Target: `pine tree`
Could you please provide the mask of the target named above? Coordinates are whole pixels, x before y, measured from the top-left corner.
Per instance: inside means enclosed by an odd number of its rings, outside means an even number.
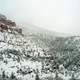
[[[5,71],[3,71],[2,74],[2,78],[5,78]]]
[[[69,80],[76,80],[73,72],[71,79]]]
[[[35,80],[40,80],[39,76],[40,75],[36,74]]]
[[[16,78],[14,74],[12,73],[10,78],[13,79],[15,79]]]

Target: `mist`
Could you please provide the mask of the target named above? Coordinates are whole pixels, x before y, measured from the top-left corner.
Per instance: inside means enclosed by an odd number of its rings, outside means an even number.
[[[4,14],[4,15],[8,16],[8,18],[12,19],[18,23],[27,23],[38,26],[39,27],[43,27],[41,28],[47,29],[53,31],[64,33],[74,34],[76,35],[80,35],[80,7],[79,3],[80,5],[80,0],[0,0],[0,13]]]

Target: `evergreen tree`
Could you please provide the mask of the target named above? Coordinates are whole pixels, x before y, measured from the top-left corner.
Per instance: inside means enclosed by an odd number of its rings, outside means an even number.
[[[69,80],[76,80],[73,72],[71,79]]]
[[[14,74],[12,73],[10,77],[11,79],[15,79],[16,78]]]
[[[39,76],[40,75],[36,74],[35,80],[40,80]]]
[[[5,78],[5,71],[3,71],[2,74],[2,78]]]

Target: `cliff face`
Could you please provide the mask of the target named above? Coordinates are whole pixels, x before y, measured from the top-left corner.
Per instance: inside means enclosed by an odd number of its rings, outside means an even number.
[[[11,20],[8,20],[6,16],[1,14],[0,15],[0,22],[4,23],[5,25],[16,26],[16,23]]]
[[[0,20],[4,19],[5,20],[8,18],[4,15],[0,14]]]

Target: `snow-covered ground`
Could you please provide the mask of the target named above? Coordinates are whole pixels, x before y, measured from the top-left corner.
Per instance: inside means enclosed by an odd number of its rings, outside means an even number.
[[[45,57],[46,55],[49,56],[48,53],[45,54],[44,50],[33,41],[31,39],[26,36],[20,35],[19,33],[13,34],[15,33],[10,33],[6,31],[4,32],[0,32],[0,75],[3,75],[3,71],[4,72],[6,76],[10,77],[12,73],[15,75],[18,80],[35,80],[36,76],[37,73],[39,77],[42,80],[54,80],[56,76],[56,73],[55,72],[51,72],[48,70],[47,72],[42,71],[43,65],[43,61],[46,65],[46,61],[45,60],[39,61],[41,60],[33,60],[34,57],[35,59],[39,57]],[[59,72],[58,73],[58,77],[64,80],[70,80],[72,76],[73,73],[66,70],[65,69],[61,71],[65,72],[64,73],[65,74],[63,74]],[[49,69],[51,68],[51,64],[47,66],[45,65],[44,65],[44,68],[48,68]],[[77,74],[76,72],[75,77],[80,79],[79,73]],[[58,66],[61,68],[64,66],[62,65]],[[65,73],[67,71],[67,74]]]
[[[38,53],[40,54],[39,56],[44,56],[43,53],[42,49],[36,45],[35,44],[35,43],[30,41],[30,39],[27,39],[27,36],[26,38],[21,35],[17,33],[18,34],[14,34],[4,31],[6,32],[0,32],[0,54],[2,59],[0,59],[0,75],[4,74],[2,73],[5,72],[5,75],[9,77],[10,77],[12,73],[18,78],[22,78],[22,80],[27,80],[25,79],[30,80],[35,80],[35,76],[37,71],[40,71],[38,72],[40,76],[41,75],[42,65],[42,63],[38,61],[32,61],[28,59],[29,60],[24,59],[25,55],[26,53],[26,55],[29,54],[31,56],[38,57]],[[10,53],[6,52],[9,50],[15,50],[19,52],[20,57],[17,56],[17,54],[9,52]],[[19,63],[16,59],[17,59],[20,58],[20,59]],[[33,71],[30,73],[28,72]],[[20,70],[21,68],[21,72]]]

